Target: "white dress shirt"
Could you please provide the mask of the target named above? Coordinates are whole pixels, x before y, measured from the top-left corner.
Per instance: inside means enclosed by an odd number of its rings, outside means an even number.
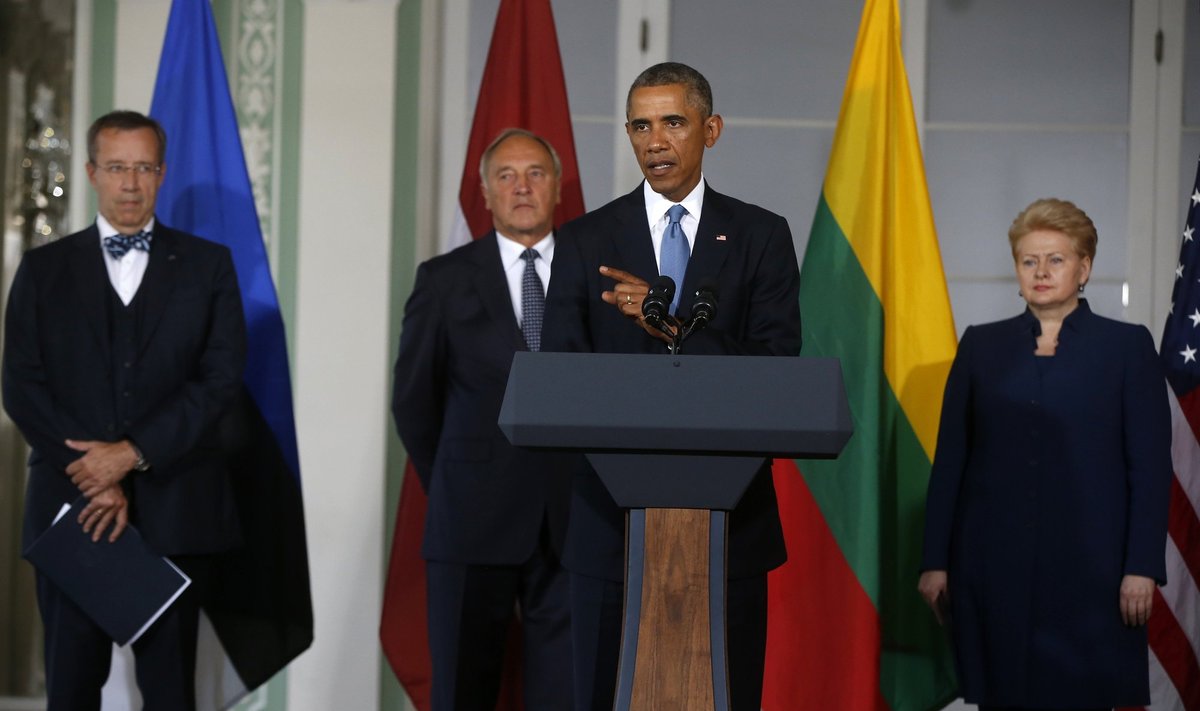
[[[525,262],[521,257],[527,247],[520,243],[497,232],[501,262],[504,269],[514,312],[518,324],[522,323],[522,283],[525,266]],[[535,262],[535,267],[541,281],[544,295],[549,282],[554,251],[554,235],[550,233],[532,246],[541,255]]]
[[[663,237],[669,222],[667,212],[675,203],[653,190],[648,181],[643,181],[644,199],[656,263],[661,271],[660,254]],[[699,183],[679,204],[683,205],[688,213],[680,220],[680,225],[688,241],[689,253],[694,247],[704,198],[705,182],[702,174]],[[636,275],[651,282],[655,275]]]
[[[138,249],[131,249],[119,260],[114,258],[103,246],[103,238],[118,234],[118,230],[111,225],[102,215],[97,215],[96,223],[100,237],[100,248],[104,258],[110,282],[124,305],[128,305],[134,297],[141,283],[149,261],[149,253]],[[152,232],[155,224],[153,216],[141,230]]]

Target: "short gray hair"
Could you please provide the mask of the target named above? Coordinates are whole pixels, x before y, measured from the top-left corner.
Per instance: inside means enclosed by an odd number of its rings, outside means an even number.
[[[558,179],[562,177],[562,167],[560,159],[555,149],[547,140],[531,131],[520,128],[506,128],[487,146],[480,159],[479,170],[481,181],[486,184],[487,180],[487,170],[491,159],[494,153],[502,143],[510,138],[519,136],[531,139],[542,145],[551,156],[555,175]]]

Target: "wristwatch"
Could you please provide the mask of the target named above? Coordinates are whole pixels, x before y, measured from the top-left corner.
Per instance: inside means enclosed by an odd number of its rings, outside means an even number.
[[[135,454],[137,455],[137,459],[133,467],[133,471],[140,472],[148,471],[150,464],[145,458],[139,447],[130,440],[130,445],[133,449]]]

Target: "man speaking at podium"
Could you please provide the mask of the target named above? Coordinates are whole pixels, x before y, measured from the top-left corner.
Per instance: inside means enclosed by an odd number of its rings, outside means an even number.
[[[642,302],[654,277],[668,274],[679,287],[670,311],[685,321],[698,285],[711,279],[720,303],[715,319],[685,342],[686,354],[798,356],[801,344],[798,265],[789,227],[783,217],[716,192],[703,180],[702,163],[705,150],[714,146],[722,133],[723,119],[714,113],[710,84],[690,66],[669,62],[649,67],[635,80],[628,93],[626,129],[645,181],[630,193],[564,226],[547,297],[543,351],[666,354],[668,337],[642,318]],[[564,562],[570,574],[576,710],[612,709],[619,654],[624,566],[624,516],[590,466],[576,471]],[[759,471],[730,517],[728,533],[727,637],[731,706],[735,711],[759,711],[766,635],[767,572],[783,563],[786,556],[769,464]]]

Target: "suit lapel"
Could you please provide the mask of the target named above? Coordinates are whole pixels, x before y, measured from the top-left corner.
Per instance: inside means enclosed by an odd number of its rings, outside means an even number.
[[[659,274],[650,234],[643,194],[643,188],[640,183],[635,190],[622,198],[617,213],[619,228],[614,238],[615,247],[621,258],[621,263],[606,265],[621,269],[651,283]]]
[[[689,314],[695,291],[701,279],[707,277],[715,280],[728,254],[731,244],[738,237],[733,232],[732,211],[725,197],[706,185],[706,189],[702,211],[691,255],[687,266],[679,308],[679,314]]]
[[[477,273],[475,283],[484,306],[492,320],[504,337],[515,350],[528,350],[516,319],[512,300],[500,255],[498,243],[499,238],[494,231],[479,239],[484,243],[477,245],[478,249],[473,250]]]
[[[107,305],[111,288],[100,245],[98,229],[93,225],[79,236],[69,258],[77,299],[81,305],[85,320],[100,344],[102,352],[107,352],[110,345],[107,311]]]
[[[156,221],[149,257],[149,262],[138,291],[138,297],[142,299],[143,319],[140,330],[139,353],[144,352],[145,347],[150,343],[173,292],[177,279],[177,271],[183,258],[178,252],[178,243],[172,230]]]

